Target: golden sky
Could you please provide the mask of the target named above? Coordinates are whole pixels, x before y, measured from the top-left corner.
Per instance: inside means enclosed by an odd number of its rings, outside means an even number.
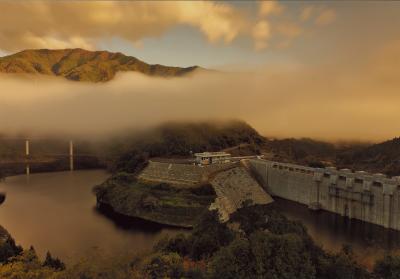
[[[203,75],[177,80],[159,80],[135,75],[121,76],[107,85],[72,84],[66,81],[41,80],[34,83],[3,76],[0,85],[0,125],[9,129],[34,127],[40,130],[51,130],[61,126],[67,130],[83,131],[88,127],[95,127],[104,132],[114,126],[120,128],[130,125],[153,124],[168,120],[219,118],[239,118],[247,121],[265,135],[281,137],[312,137],[331,140],[382,140],[400,135],[400,24],[400,1],[334,1],[328,2],[286,1],[280,2],[266,1],[220,2],[210,1],[124,2],[90,1],[0,1],[0,52],[5,54],[29,48],[56,48],[77,47],[118,51],[140,58],[147,62],[181,66],[198,65],[234,73],[214,76]],[[94,124],[108,108],[110,114],[101,126]],[[90,112],[86,112],[88,102],[93,102]],[[72,112],[73,117],[62,117]],[[87,96],[96,97],[96,103]],[[158,113],[148,113],[150,108]]]

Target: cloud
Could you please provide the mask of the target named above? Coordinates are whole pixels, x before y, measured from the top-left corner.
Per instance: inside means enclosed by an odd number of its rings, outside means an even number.
[[[268,44],[268,40],[271,36],[271,29],[269,23],[265,20],[261,20],[255,25],[253,29],[254,47],[257,51],[267,48]]]
[[[325,9],[319,14],[315,20],[315,24],[320,25],[326,25],[331,23],[335,21],[336,17],[336,12],[332,9]]]
[[[177,25],[189,25],[200,30],[211,43],[221,41],[228,43],[235,39],[246,27],[247,21],[245,17],[239,10],[228,4],[204,1],[192,2],[181,1],[171,2],[141,2],[75,1],[71,2],[51,1],[0,1],[0,9],[2,13],[0,20],[0,48],[4,51],[14,51],[29,48],[78,47],[93,48],[99,39],[118,37],[134,43],[144,38],[158,36]]]
[[[73,82],[58,78],[51,78],[40,76],[32,76],[25,78],[10,74],[0,75],[0,133],[10,132],[30,131],[38,133],[68,133],[95,137],[127,129],[143,128],[167,121],[191,121],[235,118],[245,120],[266,136],[283,137],[310,137],[328,140],[383,140],[398,136],[400,112],[397,106],[400,102],[398,70],[400,63],[400,45],[396,40],[385,45],[377,52],[365,54],[365,57],[375,57],[369,61],[354,60],[350,65],[346,59],[338,60],[336,56],[332,56],[336,66],[312,64],[292,64],[285,66],[270,62],[257,71],[237,73],[199,73],[190,77],[166,79],[150,77],[133,73],[120,74],[112,81],[100,84]],[[375,72],[376,65],[380,65],[382,71]]]
[[[259,10],[259,16],[263,17],[267,16],[271,14],[281,14],[284,10],[284,6],[280,5],[278,1],[260,1]]]
[[[276,1],[259,1],[258,10],[253,14],[247,10],[227,2],[199,1],[56,1],[16,1],[6,0],[0,2],[0,52],[13,52],[31,48],[74,48],[95,49],[116,38],[129,42],[134,46],[140,46],[145,38],[159,37],[177,26],[190,26],[202,33],[207,41],[212,44],[232,44],[238,37],[253,38],[256,51],[267,48],[272,37],[270,30],[279,30],[274,34],[280,34],[292,38],[299,36],[302,28],[299,23],[288,24],[290,13],[284,13],[286,6]],[[335,13],[331,10],[324,10],[315,21],[320,25],[327,24],[334,19]],[[303,9],[303,17],[310,17],[311,12]]]
[[[218,5],[211,2],[186,2],[182,1],[180,5],[181,11],[181,22],[198,27],[207,37],[209,41],[214,42],[218,41],[219,39],[223,39],[227,43],[231,42],[244,28],[246,24],[244,17],[239,12],[229,5],[219,3]]]
[[[294,23],[290,22],[284,22],[277,24],[276,28],[279,33],[288,38],[292,38],[290,39],[297,37],[301,35],[303,31],[301,27],[298,25]]]
[[[400,74],[399,70],[400,66],[400,39],[396,40],[391,40],[384,43],[380,46],[375,54],[371,56],[370,60],[371,68],[370,66],[371,72],[375,77],[388,84],[398,84],[400,80]]]
[[[312,6],[308,6],[306,7],[301,11],[300,18],[301,21],[306,21],[310,19],[313,13],[315,8]]]

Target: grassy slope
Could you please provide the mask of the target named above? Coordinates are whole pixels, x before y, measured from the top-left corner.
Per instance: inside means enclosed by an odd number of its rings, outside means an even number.
[[[0,72],[7,73],[17,73],[40,74],[59,76],[65,77],[70,80],[98,82],[111,80],[118,71],[133,71],[152,76],[160,76],[167,77],[180,76],[196,70],[198,66],[184,68],[159,65],[158,64],[152,65],[146,63],[134,57],[124,55],[120,53],[113,53],[105,51],[89,51],[81,49],[71,49],[55,50],[42,49],[38,50],[27,50],[11,55],[0,58]]]

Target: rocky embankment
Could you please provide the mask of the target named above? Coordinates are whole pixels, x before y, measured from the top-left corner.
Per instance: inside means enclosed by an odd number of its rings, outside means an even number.
[[[258,183],[243,166],[239,166],[217,173],[211,181],[211,183],[217,195],[215,202],[211,205],[210,209],[217,209],[219,213],[221,221],[225,222],[229,220],[230,215],[240,208],[251,205],[265,205],[273,202],[272,197],[262,189]]]
[[[232,213],[243,206],[259,204],[263,205],[271,203],[272,199],[250,174],[244,166],[238,163],[215,165],[204,167],[192,165],[154,162],[150,162],[148,166],[138,175],[123,173],[115,175],[94,189],[99,206],[104,207],[124,216],[135,217],[163,224],[191,228],[195,223],[197,218],[206,210],[218,210],[221,221],[227,221]]]
[[[190,187],[185,187],[173,186],[167,183],[138,180],[135,176],[124,173],[120,173],[115,175],[100,185],[93,188],[97,198],[98,206],[110,208],[115,212],[129,217],[138,218],[162,224],[181,227],[190,228],[194,225],[197,219],[210,205],[216,196],[212,186],[205,184],[200,184]]]

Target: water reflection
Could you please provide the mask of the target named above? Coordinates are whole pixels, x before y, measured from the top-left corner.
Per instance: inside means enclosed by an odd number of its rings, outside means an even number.
[[[305,206],[296,203],[281,199],[276,199],[276,207],[290,219],[299,220],[306,226],[309,233],[316,242],[323,247],[331,251],[339,251],[344,244],[350,244],[359,262],[369,267],[378,259],[382,257],[387,253],[393,253],[398,254],[400,250],[400,232],[382,228],[382,227],[356,220],[350,220],[339,215],[330,213],[325,211],[320,211],[316,212],[310,210]]]
[[[99,211],[96,207],[95,197],[92,193],[92,187],[104,181],[110,174],[99,170],[92,171],[58,172],[53,173],[31,174],[28,180],[25,175],[6,178],[5,182],[0,182],[0,192],[7,192],[7,198],[0,208],[0,224],[6,228],[19,244],[25,247],[34,246],[38,253],[42,256],[49,250],[55,255],[68,262],[73,261],[95,248],[112,254],[123,253],[127,250],[138,252],[150,249],[161,236],[167,233],[173,235],[181,230],[170,228],[165,228],[153,223],[136,220],[125,220],[109,212]]]
[[[105,205],[101,205],[103,206],[97,207],[97,206],[92,209],[96,212],[95,213],[108,218],[112,222],[113,222],[116,228],[128,231],[136,232],[141,231],[139,232],[144,232],[150,234],[157,234],[164,229],[169,228],[170,231],[175,231],[184,233],[192,231],[189,229],[177,228],[172,226],[168,226],[134,217],[128,217],[124,215],[119,214],[115,212],[109,207]]]

